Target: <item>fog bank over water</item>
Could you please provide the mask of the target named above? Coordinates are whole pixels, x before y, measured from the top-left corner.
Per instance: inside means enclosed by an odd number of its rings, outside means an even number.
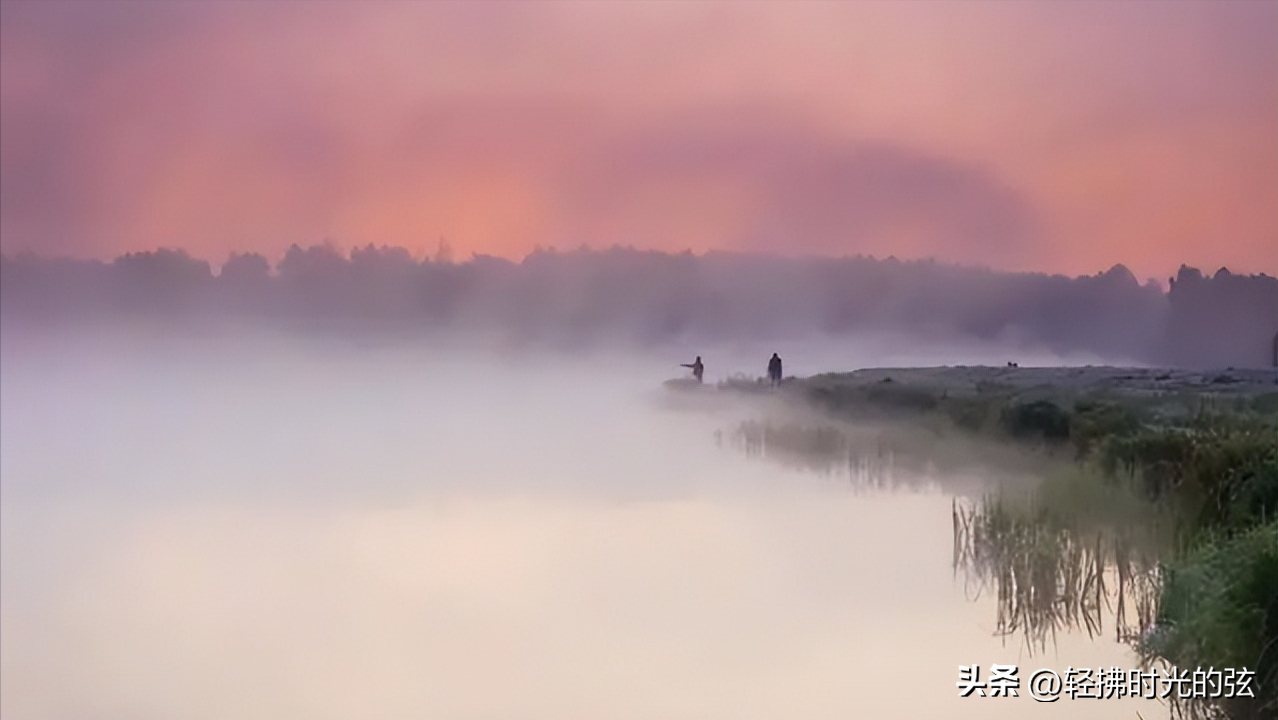
[[[5,717],[479,718],[826,717],[1075,717],[1071,705],[956,698],[957,665],[1021,662],[1023,669],[1135,664],[1121,645],[1064,635],[1056,653],[1030,659],[993,636],[989,600],[970,602],[952,576],[950,502],[943,480],[900,493],[857,493],[841,479],[789,471],[716,446],[713,433],[747,410],[727,405],[711,413],[673,412],[662,401],[660,381],[681,375],[689,357],[616,351],[519,354],[417,343],[356,343],[245,334],[196,338],[34,333],[8,326],[0,343],[0,624],[0,713]],[[780,347],[789,372],[806,373],[867,365],[995,362],[1006,348],[916,346],[882,337],[858,343]],[[739,371],[759,375],[773,347],[701,347],[709,381]],[[1157,704],[1108,701],[1088,706],[1094,717],[1160,717]]]
[[[333,246],[293,247],[276,262],[254,253],[232,255],[219,268],[174,249],[123,255],[110,262],[27,256],[0,257],[0,287],[5,323],[43,328],[130,325],[198,333],[226,325],[345,338],[410,339],[436,344],[468,337],[514,352],[549,348],[579,352],[617,346],[638,349],[799,341],[817,336],[855,346],[873,334],[905,335],[925,344],[1005,346],[1060,355],[1092,355],[1150,364],[1202,367],[1269,367],[1278,326],[1278,278],[1263,274],[1239,275],[1222,268],[1209,275],[1183,265],[1174,278],[1139,280],[1122,264],[1085,277],[1010,272],[936,262],[856,257],[803,257],[715,252],[699,255],[626,249],[533,252],[518,263],[486,255],[455,262],[445,246],[432,258],[416,258],[402,248],[368,246],[345,252]]]
[[[5,493],[135,494],[141,497],[249,495],[312,500],[331,492],[392,499],[411,492],[528,489],[542,492],[568,484],[572,492],[654,493],[671,481],[653,462],[680,464],[706,453],[715,418],[657,413],[661,381],[688,373],[678,365],[702,354],[709,382],[741,374],[759,377],[773,348],[784,351],[789,375],[878,365],[997,364],[1016,356],[1024,365],[1097,362],[1093,357],[1059,358],[975,345],[946,348],[888,335],[866,336],[863,342],[808,340],[785,346],[758,343],[668,348],[664,354],[600,350],[583,353],[498,351],[460,344],[351,342],[245,334],[176,338],[136,332],[126,335],[38,332],[10,328],[3,337],[5,437],[4,467],[16,471]],[[44,467],[39,481],[24,481],[28,462]],[[672,447],[686,448],[694,457],[669,458]]]

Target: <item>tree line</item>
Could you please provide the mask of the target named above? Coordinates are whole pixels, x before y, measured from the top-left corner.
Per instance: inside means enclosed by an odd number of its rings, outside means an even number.
[[[1168,365],[1262,367],[1272,364],[1278,326],[1278,277],[1234,274],[1223,268],[1210,275],[1183,265],[1166,290],[1156,282],[1141,283],[1121,264],[1088,277],[1002,271],[923,260],[911,261],[865,257],[792,257],[724,252],[672,253],[617,247],[604,250],[537,250],[518,262],[481,254],[457,263],[445,252],[419,260],[403,248],[366,246],[344,253],[331,245],[292,246],[274,266],[260,253],[233,254],[218,268],[181,250],[168,249],[124,254],[111,261],[0,255],[0,306],[6,319],[52,324],[122,319],[189,324],[224,319],[320,331],[383,330],[425,334],[468,330],[499,331],[519,341],[579,346],[611,339],[653,344],[673,340],[774,340],[820,334],[849,337],[868,330],[1020,343],[1063,353],[1086,352],[1109,358]]]

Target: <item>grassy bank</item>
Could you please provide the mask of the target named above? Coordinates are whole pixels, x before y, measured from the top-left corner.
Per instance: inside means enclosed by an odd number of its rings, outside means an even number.
[[[1186,716],[1245,718],[1278,717],[1278,388],[1273,373],[1237,371],[1210,373],[1108,368],[1008,368],[872,370],[789,380],[776,395],[798,400],[834,418],[920,428],[932,437],[928,462],[948,463],[944,450],[956,437],[1013,448],[1053,460],[1035,488],[1014,492],[1004,489],[979,502],[955,507],[955,564],[997,595],[1000,632],[1020,634],[1031,649],[1045,646],[1061,627],[1099,633],[1106,611],[1116,617],[1115,635],[1133,644],[1150,662],[1163,661],[1181,668],[1246,668],[1255,671],[1253,700],[1176,702],[1174,712]],[[809,433],[773,429],[772,443],[801,455]],[[828,455],[843,452],[838,441],[823,436],[817,444]],[[727,383],[724,389],[759,392],[748,383]]]

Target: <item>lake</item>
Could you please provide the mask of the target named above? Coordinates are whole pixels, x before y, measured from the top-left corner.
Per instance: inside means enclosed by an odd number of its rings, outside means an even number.
[[[416,346],[408,348],[260,339],[233,343],[36,339],[6,338],[0,378],[0,716],[24,720],[106,718],[882,718],[1167,717],[1155,700],[1069,699],[1040,704],[1028,696],[1028,675],[1040,668],[1136,668],[1135,654],[1106,634],[1065,633],[1044,653],[1029,654],[1017,639],[995,636],[995,599],[974,596],[953,564],[952,486],[943,476],[904,479],[896,489],[866,489],[841,476],[801,471],[748,456],[714,440],[744,410],[731,408],[711,413],[672,410],[661,401],[660,383],[690,359],[619,351],[582,358]],[[1020,698],[958,697],[959,666],[978,664],[984,681],[993,663],[1019,665]]]

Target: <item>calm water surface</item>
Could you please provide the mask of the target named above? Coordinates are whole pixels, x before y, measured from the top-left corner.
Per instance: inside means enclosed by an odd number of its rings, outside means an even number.
[[[970,598],[952,570],[951,497],[941,483],[901,492],[863,492],[836,478],[789,470],[715,445],[713,434],[726,417],[664,410],[650,396],[666,372],[620,357],[569,368],[546,360],[477,360],[430,353],[352,353],[247,348],[237,352],[8,352],[3,363],[0,488],[0,716],[25,720],[87,718],[885,718],[1166,717],[1154,701],[1064,700],[1048,705],[1029,699],[957,698],[958,664],[1018,663],[1023,677],[1036,668],[1136,666],[1134,655],[1114,641],[1067,634],[1045,655],[1028,656],[1016,641],[994,637],[994,601]]]

